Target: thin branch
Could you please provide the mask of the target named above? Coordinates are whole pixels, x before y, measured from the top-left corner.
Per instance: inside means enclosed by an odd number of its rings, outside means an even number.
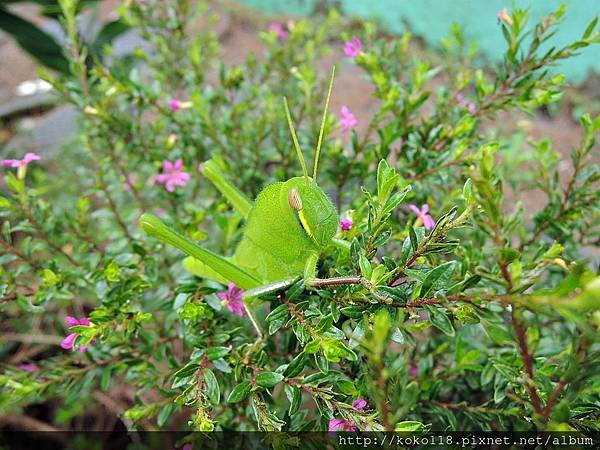
[[[343,276],[339,277],[320,279],[315,279],[310,281],[310,285],[317,287],[335,286],[340,285],[351,285],[364,284],[364,279],[359,276]]]
[[[536,389],[534,379],[533,359],[528,347],[525,328],[516,314],[514,305],[511,312],[513,325],[517,338],[520,354],[524,364],[528,378],[526,385],[526,388],[529,394],[534,409],[537,414],[543,416],[543,411],[541,405],[541,401]]]
[[[33,268],[38,269],[41,267],[34,261],[26,256],[16,248],[8,243],[1,239],[0,240],[0,247],[7,252],[12,254],[16,256],[33,267]]]
[[[81,267],[81,263],[73,259],[73,257],[67,253],[50,238],[45,232],[39,223],[38,223],[33,214],[26,205],[22,204],[21,208],[28,220],[40,236],[50,247],[66,257],[70,263],[76,266]]]
[[[546,422],[548,418],[556,400],[560,397],[567,383],[566,379],[561,379],[557,386],[548,399],[547,403],[543,410],[542,415]]]
[[[55,345],[59,345],[62,341],[63,337],[54,335],[50,335],[22,334],[11,332],[0,334],[0,341],[4,340],[8,341],[12,341],[24,343],[29,344],[35,343],[36,344]]]

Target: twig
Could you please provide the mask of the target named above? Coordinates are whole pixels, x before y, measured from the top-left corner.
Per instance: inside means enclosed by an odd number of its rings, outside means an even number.
[[[80,267],[81,263],[75,260],[59,246],[53,242],[40,225],[35,218],[33,214],[26,205],[22,204],[21,208],[28,220],[37,232],[48,245],[52,248],[66,257],[70,263],[76,266]]]
[[[547,403],[543,410],[542,415],[545,421],[547,420],[556,400],[559,398],[563,390],[567,383],[566,379],[561,379],[557,386],[548,399]]]
[[[118,224],[130,241],[133,241],[133,238],[129,232],[126,225],[121,217],[115,202],[108,189],[106,181],[104,177],[104,171],[96,159],[95,152],[97,150],[93,144],[92,140],[88,133],[87,138],[87,143],[91,153],[93,166],[95,171],[98,175],[98,179],[100,183],[100,188],[104,193],[109,206]]]
[[[351,285],[364,284],[364,278],[357,276],[346,276],[344,277],[340,277],[320,279],[315,279],[310,281],[310,285],[317,287],[335,286],[340,285]]]
[[[534,409],[537,414],[543,416],[543,412],[540,399],[535,386],[534,377],[533,360],[527,344],[525,328],[516,314],[516,310],[513,304],[511,313],[513,325],[517,338],[520,354],[524,364],[528,378],[526,385],[526,388],[529,394]]]
[[[26,415],[9,415],[11,414],[0,417],[0,423],[4,422],[14,426],[21,430],[45,432],[44,436],[61,443],[66,443],[67,440],[65,435],[60,433],[62,431],[47,423]]]
[[[502,415],[516,416],[520,416],[520,413],[517,411],[511,411],[511,410],[488,408],[484,406],[471,406],[466,404],[460,403],[452,403],[442,402],[435,400],[425,400],[427,403],[447,409],[463,410],[464,411],[476,413],[482,413]]]
[[[107,136],[108,141],[108,145],[109,153],[114,164],[118,169],[124,179],[125,184],[129,187],[133,195],[139,204],[142,212],[146,212],[148,210],[148,206],[144,198],[140,194],[139,190],[135,187],[135,183],[130,183],[129,178],[127,172],[117,157],[114,150],[114,146],[112,140]],[[109,136],[109,133],[106,134]]]
[[[10,253],[16,256],[36,269],[39,269],[40,267],[38,264],[31,259],[27,257],[16,248],[4,241],[4,240],[0,239],[0,247],[9,253]]]
[[[33,343],[51,345],[58,345],[62,342],[63,338],[59,336],[53,335],[20,334],[18,333],[9,332],[0,335],[0,341],[5,340],[10,341],[14,341],[29,344]]]
[[[386,431],[391,431],[392,429],[389,420],[389,406],[387,402],[387,383],[384,375],[385,371],[383,356],[382,355],[378,369],[377,384],[379,390],[381,395],[380,406],[381,417],[383,425]]]
[[[264,333],[256,318],[255,318],[253,313],[246,303],[244,303],[244,308],[257,334],[258,338],[259,341],[263,339],[264,337]]]

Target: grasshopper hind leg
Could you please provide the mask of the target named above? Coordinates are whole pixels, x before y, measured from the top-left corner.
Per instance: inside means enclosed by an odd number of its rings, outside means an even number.
[[[185,269],[195,275],[199,277],[204,278],[218,282],[225,285],[229,283],[229,281],[215,270],[209,266],[198,259],[188,256],[183,260],[182,264]]]

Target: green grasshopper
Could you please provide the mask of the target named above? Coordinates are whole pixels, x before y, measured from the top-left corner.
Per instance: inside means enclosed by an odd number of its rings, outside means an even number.
[[[230,282],[245,290],[243,295],[244,299],[256,297],[282,289],[293,284],[302,275],[305,286],[310,287],[366,283],[361,277],[354,276],[320,279],[316,277],[316,267],[320,256],[326,247],[332,244],[347,250],[350,246],[348,242],[334,238],[338,225],[338,215],[333,203],[316,182],[320,151],[335,71],[333,67],[317,144],[312,178],[308,176],[307,168],[292,121],[287,101],[284,97],[285,112],[292,138],[303,172],[303,177],[295,177],[283,182],[275,182],[265,187],[253,203],[226,178],[215,161],[211,160],[204,163],[202,173],[228,200],[246,221],[246,228],[233,256],[225,258],[199,246],[187,238],[168,227],[156,217],[148,213],[141,215],[140,224],[144,230],[164,243],[172,245],[188,255],[183,264],[186,269],[198,276],[223,283]]]

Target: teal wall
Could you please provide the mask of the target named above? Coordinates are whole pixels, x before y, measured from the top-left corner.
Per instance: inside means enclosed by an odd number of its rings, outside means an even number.
[[[511,7],[513,0],[341,0],[344,12],[350,15],[367,18],[377,17],[391,31],[402,32],[404,28],[403,21],[407,21],[414,32],[423,37],[432,45],[438,45],[441,38],[447,34],[453,21],[462,26],[467,38],[476,41],[481,52],[491,61],[499,61],[505,46],[505,42],[499,29],[496,24],[496,13],[504,7]],[[532,18],[536,19],[555,9],[563,2],[569,6],[562,25],[552,41],[553,45],[568,43],[579,37],[592,17],[600,15],[600,0],[515,0],[514,4],[520,7],[530,7]],[[571,81],[577,83],[583,81],[591,69],[600,74],[600,44],[582,50],[580,55],[559,66],[559,70],[567,75]],[[243,4],[259,9],[268,14],[287,15],[303,15],[311,11],[315,0],[238,0]]]

